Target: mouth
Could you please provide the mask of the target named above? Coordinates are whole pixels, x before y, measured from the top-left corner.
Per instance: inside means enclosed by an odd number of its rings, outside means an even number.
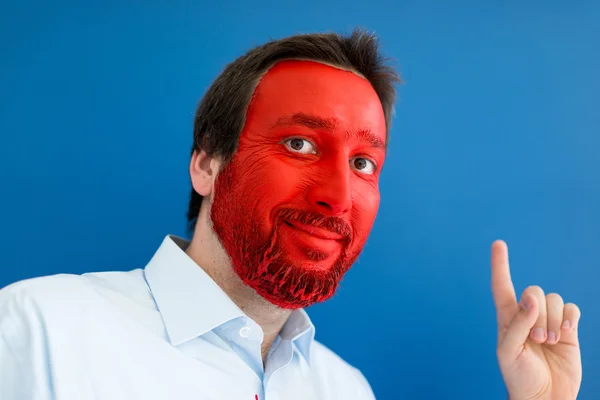
[[[338,233],[311,225],[304,224],[297,222],[292,222],[285,220],[283,222],[289,226],[295,228],[304,232],[314,237],[327,240],[334,240],[338,241],[344,239],[344,237]]]

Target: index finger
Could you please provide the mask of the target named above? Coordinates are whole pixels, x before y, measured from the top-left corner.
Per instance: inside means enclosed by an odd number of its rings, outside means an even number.
[[[506,243],[501,240],[497,240],[492,244],[491,251],[492,287],[492,291],[497,313],[497,317],[500,327],[508,325],[518,310],[518,305],[514,286],[511,279],[508,256],[508,249]]]

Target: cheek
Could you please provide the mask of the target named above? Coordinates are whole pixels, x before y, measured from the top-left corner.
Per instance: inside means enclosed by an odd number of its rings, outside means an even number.
[[[283,161],[280,155],[263,151],[252,154],[245,157],[241,157],[237,160],[240,173],[235,186],[231,189],[246,206],[245,212],[249,212],[258,217],[267,219],[264,223],[269,224],[271,213],[280,205],[298,203],[298,198],[302,196],[305,185],[308,181],[307,176],[311,174],[309,168],[298,168]]]
[[[358,189],[353,191],[353,211],[352,222],[355,229],[355,233],[360,236],[366,238],[370,232],[378,211],[380,200],[380,196],[379,192],[375,187],[368,185],[359,185]]]

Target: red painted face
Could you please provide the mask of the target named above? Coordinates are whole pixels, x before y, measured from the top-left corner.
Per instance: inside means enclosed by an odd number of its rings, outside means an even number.
[[[325,300],[334,294],[342,277],[359,255],[369,234],[379,206],[378,178],[385,156],[386,124],[381,104],[375,91],[367,80],[351,72],[310,61],[281,61],[268,71],[258,85],[248,109],[246,122],[240,136],[238,149],[230,163],[226,164],[217,177],[211,215],[214,230],[231,259],[233,267],[242,280],[270,302],[284,308],[297,309]]]

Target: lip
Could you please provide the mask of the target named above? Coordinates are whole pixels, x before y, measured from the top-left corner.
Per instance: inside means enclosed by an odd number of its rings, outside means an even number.
[[[341,240],[345,237],[337,233],[325,229],[312,226],[313,225],[308,225],[297,222],[293,222],[285,220],[283,221],[292,227],[303,231],[310,235],[320,239],[333,240]]]

